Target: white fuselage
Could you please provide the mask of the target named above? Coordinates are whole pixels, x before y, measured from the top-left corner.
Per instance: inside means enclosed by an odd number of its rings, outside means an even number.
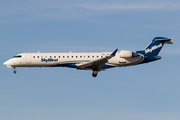
[[[170,38],[162,37],[155,37],[147,47],[143,50],[138,51],[134,52],[127,50],[121,50],[120,52],[116,52],[119,50],[117,49],[113,52],[92,53],[40,53],[25,53],[19,54],[8,60],[3,64],[10,68],[13,67],[14,69],[17,67],[67,67],[79,69],[84,70],[92,70],[93,72],[91,76],[96,77],[99,71],[104,70],[110,68],[116,67],[129,66],[146,63],[155,61],[161,59],[160,55],[159,57],[158,55],[162,48],[165,43],[168,44],[172,44],[171,40]],[[16,73],[16,70],[14,70],[14,73]]]
[[[4,65],[6,65],[8,67],[70,67],[77,68],[76,66],[77,64],[91,61],[99,59],[111,54],[110,52],[104,52],[102,53],[23,53],[19,54],[5,62]],[[109,59],[107,63],[101,68],[104,69],[110,68],[113,67],[117,67],[133,65],[137,64],[143,60],[143,57],[141,56],[136,57],[132,58],[121,58],[119,55],[120,52],[117,52],[115,56],[113,58]],[[87,67],[86,69],[88,69]],[[89,69],[91,69],[90,67]]]

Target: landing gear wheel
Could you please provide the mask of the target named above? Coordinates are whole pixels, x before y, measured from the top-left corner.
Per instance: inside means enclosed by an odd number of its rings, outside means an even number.
[[[93,71],[92,76],[95,77],[97,76],[98,72],[99,71]]]
[[[15,74],[18,72],[15,70],[12,72]]]

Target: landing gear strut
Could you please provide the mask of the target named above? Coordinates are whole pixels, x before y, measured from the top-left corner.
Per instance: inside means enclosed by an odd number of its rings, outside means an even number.
[[[97,65],[94,65],[92,68],[93,71],[92,76],[95,77],[97,76],[98,72],[99,70],[100,72],[101,67]]]
[[[97,76],[98,72],[99,71],[93,71],[92,76],[95,77]]]
[[[16,74],[17,72],[14,66],[13,70],[14,69],[13,73]]]

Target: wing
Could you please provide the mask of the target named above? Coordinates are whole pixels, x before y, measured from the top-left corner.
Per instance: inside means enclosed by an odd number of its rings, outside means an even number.
[[[102,64],[103,65],[108,62],[108,60],[115,56],[116,53],[118,49],[116,49],[112,54],[103,58],[98,59],[87,62],[83,62],[83,63],[76,64],[77,68],[82,69],[89,67],[93,67],[91,68],[97,67],[99,67],[97,68],[94,68],[99,70],[101,69],[97,69],[100,68],[102,68]]]

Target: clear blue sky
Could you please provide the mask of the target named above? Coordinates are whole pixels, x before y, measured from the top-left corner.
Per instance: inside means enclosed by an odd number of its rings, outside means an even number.
[[[3,120],[161,120],[180,120],[180,77],[179,75],[180,43],[179,39],[180,35],[180,4],[179,0],[153,0],[149,1],[139,0],[135,1],[129,0],[93,0],[89,1],[85,0],[79,0],[75,1],[71,0],[62,1],[56,0],[33,0],[29,1],[19,0],[1,0],[0,5],[0,64],[0,119]],[[92,71],[82,71],[74,69],[66,68],[17,68],[17,73],[15,76],[12,69],[7,68],[2,63],[19,53],[28,52],[70,52],[110,52],[115,50],[115,48],[135,51],[140,50],[147,46],[152,39],[158,36],[163,36],[177,39],[173,39],[174,45],[165,45],[160,54],[162,60],[151,63],[137,66],[121,68],[115,68],[100,72],[96,78],[91,77]]]

